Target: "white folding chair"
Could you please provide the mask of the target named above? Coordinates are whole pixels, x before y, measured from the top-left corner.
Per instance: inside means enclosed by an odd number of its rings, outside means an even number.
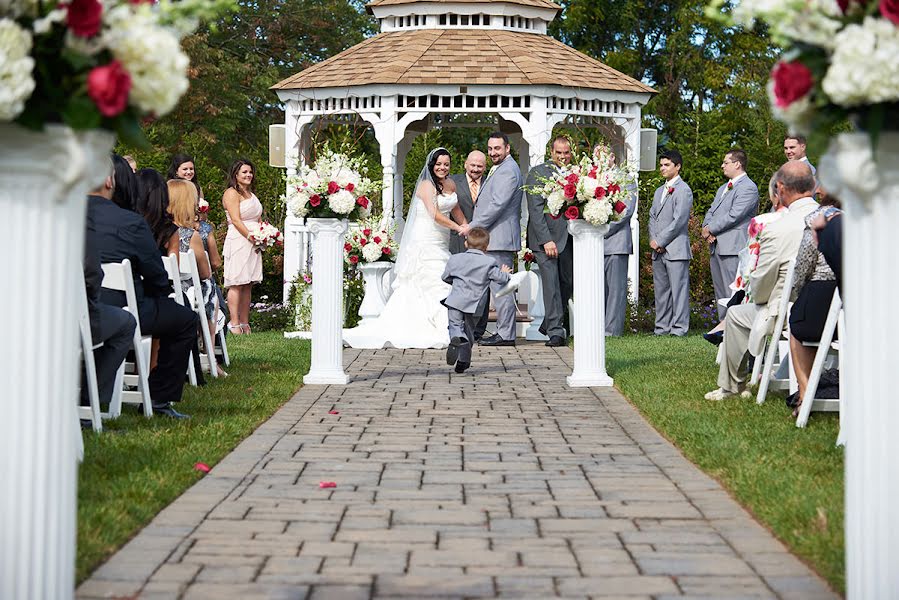
[[[789,352],[783,352],[780,341],[787,318],[788,311],[795,270],[795,258],[789,262],[779,303],[779,310],[775,322],[774,329],[767,343],[767,351],[763,352],[764,358],[764,364],[760,373],[759,388],[756,399],[758,404],[764,403],[771,383],[772,377],[776,375],[772,371],[774,366],[775,356],[781,347],[779,365],[789,358]],[[788,379],[776,379],[780,387],[787,387]],[[762,356],[758,356],[755,362],[759,363]],[[750,383],[756,380],[751,376]]]
[[[200,364],[208,368],[212,377],[217,378],[218,373],[210,331],[203,298],[200,278],[195,253],[190,249],[186,252],[181,252],[179,261],[180,275],[185,276],[190,275],[191,287],[188,291],[187,296],[191,307],[198,316],[205,352],[200,354]]]
[[[803,343],[807,346],[817,346],[817,350],[809,378],[805,393],[802,398],[799,412],[796,422],[797,427],[805,427],[812,410],[825,411],[840,411],[840,399],[815,399],[820,378],[824,370],[826,358],[836,352],[840,360],[842,356],[839,341],[834,341],[834,332],[839,331],[840,341],[843,333],[839,329],[840,315],[842,311],[842,304],[839,291],[835,290],[819,343]]]
[[[181,276],[178,263],[178,257],[173,253],[168,256],[163,256],[162,261],[173,289],[171,296],[179,305],[184,306],[184,296],[182,291]],[[193,359],[188,360],[187,374],[190,385],[197,386],[197,378]]]
[[[839,381],[839,391],[841,408],[839,413],[840,427],[836,444],[838,446],[845,446],[846,442],[846,429],[843,425],[844,419],[850,418],[847,414],[847,401],[848,397],[844,385],[845,379],[842,372]],[[845,313],[841,308],[838,318],[838,331],[839,341],[831,343],[839,352],[839,367],[842,371],[842,359],[846,350],[846,334]]]
[[[77,270],[79,274],[76,278],[76,286],[75,297],[78,304],[79,328],[82,355],[84,363],[89,402],[89,407],[78,406],[79,430],[80,437],[80,419],[90,419],[93,430],[98,433],[102,431],[102,423],[99,399],[98,385],[93,350],[103,346],[102,342],[95,345],[92,340],[87,298],[83,271],[80,265]]]
[[[219,327],[217,322],[217,333],[216,333],[222,353],[222,361],[226,367],[230,366],[230,360],[227,348],[225,329],[225,327]],[[217,294],[214,300],[216,311],[214,314],[220,314],[221,310],[221,306],[220,306]],[[211,273],[213,271],[212,268],[208,253],[204,252],[204,257]]]
[[[135,356],[133,367],[134,373],[125,373],[127,363],[123,363],[119,370],[116,387],[107,417],[114,418],[121,414],[121,403],[142,404],[145,417],[151,417],[153,412],[148,381],[150,355],[152,343],[152,336],[142,336],[139,313],[129,259],[125,259],[120,263],[106,263],[102,265],[104,275],[102,287],[124,292],[126,299],[126,309],[133,315],[137,324],[133,338],[133,349]],[[138,388],[134,391],[130,389],[126,390],[123,387]]]

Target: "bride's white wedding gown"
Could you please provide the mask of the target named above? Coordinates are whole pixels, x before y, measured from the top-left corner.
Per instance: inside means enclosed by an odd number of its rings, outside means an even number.
[[[343,331],[344,342],[354,348],[445,348],[449,343],[447,309],[440,303],[449,293],[451,286],[442,281],[441,277],[449,257],[449,229],[438,224],[425,211],[411,224],[415,231],[405,230],[402,237],[403,252],[410,252],[410,262],[404,272],[399,274],[393,284],[393,292],[382,312],[377,319],[364,325]],[[448,217],[457,202],[457,195],[437,195],[437,211]]]

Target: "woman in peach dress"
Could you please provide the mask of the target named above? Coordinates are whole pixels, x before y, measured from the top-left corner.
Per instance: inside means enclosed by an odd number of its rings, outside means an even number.
[[[227,213],[228,227],[223,249],[224,267],[224,284],[227,289],[227,300],[230,317],[229,330],[235,334],[250,334],[249,313],[252,284],[262,282],[262,256],[253,240],[248,227],[259,223],[264,209],[255,194],[255,168],[249,160],[239,158],[229,169],[229,186],[223,196],[223,203]]]

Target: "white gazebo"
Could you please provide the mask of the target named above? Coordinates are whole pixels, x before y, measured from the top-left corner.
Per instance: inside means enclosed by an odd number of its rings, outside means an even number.
[[[556,126],[601,128],[621,158],[639,161],[641,110],[655,90],[546,35],[547,27],[562,8],[549,0],[373,0],[366,7],[380,21],[380,34],[272,86],[285,106],[285,147],[287,152],[308,160],[312,127],[323,122],[368,123],[378,143],[384,184],[383,209],[399,224],[403,219],[403,177],[406,157],[416,136],[431,128],[470,125],[473,118],[495,115],[498,127],[509,135],[523,172],[545,160],[545,149]],[[289,215],[285,227],[284,293],[308,260],[308,236],[302,221]],[[631,257],[629,272],[631,296],[637,297],[637,251]],[[635,214],[631,224],[636,245],[639,231]],[[289,175],[295,165],[287,164]]]

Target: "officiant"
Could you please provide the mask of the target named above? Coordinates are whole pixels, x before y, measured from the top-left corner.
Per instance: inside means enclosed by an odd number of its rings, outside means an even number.
[[[470,152],[464,164],[464,173],[450,176],[450,179],[456,183],[458,204],[465,218],[465,223],[458,223],[462,225],[471,221],[473,217],[474,209],[478,194],[483,183],[483,175],[486,168],[486,156],[483,152],[477,150]],[[452,254],[465,252],[465,239],[456,232],[450,232],[449,249]]]

